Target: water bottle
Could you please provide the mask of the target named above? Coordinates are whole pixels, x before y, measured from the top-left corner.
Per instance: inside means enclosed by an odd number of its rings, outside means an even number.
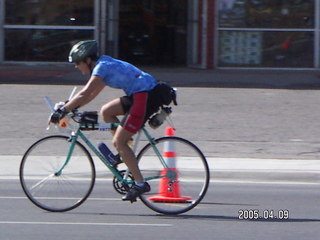
[[[98,144],[98,148],[105,158],[110,164],[114,166],[115,165],[119,162],[119,157],[118,155],[116,156],[112,153],[110,149],[102,142]]]
[[[172,112],[171,109],[172,108],[167,107],[166,108],[162,108],[160,112],[156,114],[150,119],[149,124],[151,128],[155,129],[159,127],[159,126],[163,124],[163,123],[166,119],[168,115]]]

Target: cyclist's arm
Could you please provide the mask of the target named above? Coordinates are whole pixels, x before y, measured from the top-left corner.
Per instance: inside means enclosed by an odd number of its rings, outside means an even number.
[[[78,92],[68,103],[64,105],[64,108],[68,111],[70,111],[76,108],[81,107],[87,104],[95,98],[102,90],[105,86],[106,86],[101,77],[97,76],[91,76],[91,77],[88,82],[83,89]]]

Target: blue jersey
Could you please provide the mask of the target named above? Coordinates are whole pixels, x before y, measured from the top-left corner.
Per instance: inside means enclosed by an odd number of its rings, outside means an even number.
[[[93,70],[92,75],[98,76],[102,78],[105,84],[113,88],[123,89],[125,93],[129,96],[135,93],[140,92],[152,90],[156,85],[156,80],[149,74],[142,71],[133,65],[127,62],[112,58],[113,57],[102,55],[98,60]]]

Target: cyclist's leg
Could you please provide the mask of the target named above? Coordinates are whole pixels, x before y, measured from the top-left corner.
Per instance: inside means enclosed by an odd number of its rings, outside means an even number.
[[[126,164],[134,177],[135,181],[139,183],[143,182],[143,178],[139,169],[137,160],[132,150],[128,145],[128,141],[130,141],[135,133],[140,130],[144,122],[147,109],[148,97],[148,92],[139,92],[130,97],[126,96],[116,99],[104,105],[101,109],[101,114],[105,122],[119,122],[117,116],[127,113],[125,117],[122,120],[121,125],[117,129],[114,137],[113,142],[122,159]]]
[[[114,144],[122,158],[122,159],[125,163],[129,169],[135,180],[136,184],[133,185],[122,199],[122,200],[127,201],[131,201],[131,203],[137,200],[135,199],[142,194],[150,191],[150,187],[148,183],[144,181],[143,177],[139,168],[137,159],[136,158],[134,153],[127,143],[130,138],[135,134],[131,132],[130,132],[120,125],[117,129],[114,139]]]
[[[135,181],[139,183],[143,182],[143,178],[138,167],[138,163],[132,149],[128,146],[128,142],[137,131],[139,131],[143,124],[146,111],[148,96],[148,92],[141,92],[135,93],[132,97],[132,104],[127,115],[123,119],[120,126],[118,127],[114,137],[113,142],[115,146],[123,160],[126,164],[133,175],[135,179]],[[122,99],[122,103],[125,101]]]
[[[143,178],[140,171],[138,166],[138,162],[132,149],[128,146],[127,142],[131,139],[134,134],[134,133],[128,131],[121,126],[119,126],[116,132],[114,137],[113,142],[123,161],[127,166],[134,177],[135,181],[138,182],[143,182]]]
[[[132,137],[136,132],[140,130],[145,120],[148,98],[148,92],[140,92],[133,95],[132,100],[132,105],[126,115],[123,119],[115,134],[113,142],[124,162],[125,162],[133,176],[137,184],[133,186],[123,198],[123,200],[130,200],[131,202],[136,201],[136,197],[143,193],[150,191],[149,183],[145,183],[142,175],[138,166],[138,162],[136,158],[134,153],[127,143]]]
[[[104,122],[111,123],[118,123],[119,121],[118,117],[116,116],[123,115],[125,113],[123,108],[122,105],[120,98],[117,98],[109,102],[102,106],[101,111],[100,111],[103,118]]]

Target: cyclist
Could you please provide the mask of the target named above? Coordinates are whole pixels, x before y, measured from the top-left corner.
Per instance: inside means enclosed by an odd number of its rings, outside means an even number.
[[[120,156],[131,172],[135,180],[135,183],[121,200],[134,202],[140,194],[150,191],[150,185],[145,182],[138,166],[138,162],[132,150],[128,144],[134,134],[137,133],[148,118],[159,109],[160,105],[155,89],[157,82],[151,75],[142,71],[130,63],[113,58],[105,55],[98,56],[98,43],[94,40],[86,40],[78,43],[73,46],[69,54],[69,62],[74,63],[76,68],[80,70],[83,74],[90,74],[90,78],[84,87],[68,102],[61,108],[55,111],[51,117],[51,122],[58,123],[66,114],[74,109],[84,106],[95,98],[103,89],[106,85],[115,88],[123,89],[127,95],[110,101],[101,107],[101,114],[105,122],[120,122],[117,116],[125,115],[118,128],[114,131],[113,143]]]

